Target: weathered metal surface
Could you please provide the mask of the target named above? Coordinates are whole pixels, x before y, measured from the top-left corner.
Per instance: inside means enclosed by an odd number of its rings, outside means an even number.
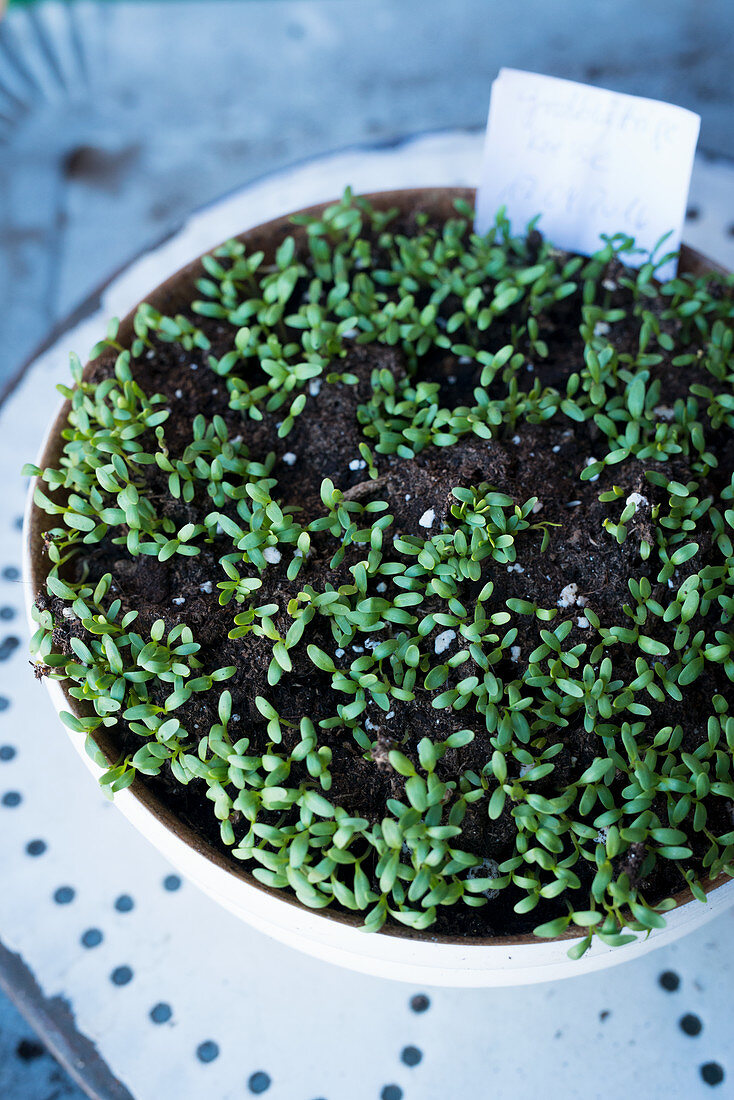
[[[392,1083],[408,1098],[479,1094],[488,1080],[496,1098],[531,1096],[541,1072],[546,1096],[602,1095],[607,1087],[687,1097],[708,1094],[699,1066],[727,1058],[724,1006],[732,973],[731,921],[724,921],[639,968],[624,968],[614,977],[524,996],[436,993],[429,1012],[410,1011],[412,989],[379,1005],[377,985],[354,977],[355,986],[233,925],[197,897],[164,910],[159,860],[121,827],[106,833],[109,813],[87,784],[25,673],[24,648],[4,644],[19,636],[17,583],[11,572],[18,553],[16,469],[32,451],[63,356],[59,350],[54,369],[35,371],[33,383],[1,413],[3,508],[0,518],[0,650],[9,657],[0,670],[0,796],[23,788],[19,806],[3,805],[1,934],[27,957],[3,971],[25,1011],[46,1034],[57,1028],[60,1055],[79,1059],[86,1090],[95,1096],[115,1096],[102,1059],[111,1059],[120,1078],[133,1073],[135,1096],[243,1096],[272,1078],[271,1095],[294,1100],[312,1087],[334,1100],[377,1096]],[[114,4],[78,1],[11,10],[0,25],[0,388],[69,310],[77,323],[100,303],[96,288],[135,254],[184,225],[193,209],[285,165],[347,145],[395,142],[410,131],[483,126],[491,79],[503,63],[672,100],[703,114],[702,147],[734,157],[731,58],[723,47],[734,31],[734,7],[726,0],[599,4],[529,0],[522,7],[475,0],[294,0],[236,0]],[[698,161],[686,238],[730,267],[734,261],[732,174],[727,165]],[[73,1085],[39,1056],[14,1071],[12,1053],[24,1036],[10,1012],[0,1013],[0,1091],[10,1099],[76,1095]],[[322,984],[321,1027],[311,1018],[297,1050],[284,1042],[281,989],[292,972],[292,995],[307,997],[310,983]],[[174,924],[198,920],[224,941],[216,957],[187,960],[183,973]],[[72,817],[35,776],[34,754],[44,758],[82,799]],[[207,239],[183,233],[182,260],[217,239],[213,222]],[[126,847],[112,868],[95,841],[97,832]],[[699,1037],[686,1036],[675,1023],[685,1011],[701,1017],[705,1028]],[[356,1075],[362,1035],[368,1036],[375,1073]],[[540,1043],[531,1060],[524,1057],[522,1022],[529,1018]],[[683,982],[669,995],[655,981],[664,968],[675,968]],[[109,975],[130,957],[134,978],[118,989]],[[354,158],[327,184],[335,189],[359,175]],[[69,905],[53,901],[58,886],[77,879],[77,894]],[[400,1059],[400,1047],[414,1044],[425,1053],[419,1066]],[[135,899],[130,918],[112,904],[125,890]],[[221,236],[245,223],[235,201]],[[79,940],[99,924],[103,937],[94,951]],[[436,147],[436,163],[454,159],[450,144]],[[327,1029],[340,1033],[341,1056],[335,1054]],[[96,1064],[84,1034],[96,1041],[102,1060]],[[18,744],[21,752],[6,760],[1,749]],[[362,997],[365,1011],[341,1007]],[[459,157],[470,183],[473,163]],[[274,183],[274,202],[288,191]]]
[[[0,942],[0,986],[28,1023],[38,1031],[57,1063],[44,1056],[44,1050],[27,1032],[19,1038],[13,1051],[4,1051],[0,1063],[0,1087],[5,1098],[26,1096],[32,1100],[34,1089],[39,1100],[43,1089],[49,1097],[54,1088],[59,1088],[57,1096],[74,1097],[77,1093],[72,1080],[91,1098],[103,1097],[107,1100],[134,1100],[130,1093],[111,1073],[88,1038],[78,1032],[70,1006],[62,995],[48,997],[44,995],[30,970],[19,956],[9,951]],[[3,1026],[0,1041],[8,1029],[7,1024],[13,1018],[6,1007],[2,1013]],[[30,1068],[39,1058],[43,1059],[41,1064]],[[64,1071],[69,1075],[71,1081],[65,1080]],[[13,1066],[12,1055],[17,1061]]]

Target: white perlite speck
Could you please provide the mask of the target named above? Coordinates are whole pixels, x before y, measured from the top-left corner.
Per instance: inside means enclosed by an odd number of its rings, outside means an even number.
[[[62,616],[70,620],[76,620],[77,616],[71,607],[64,607],[62,610]]]
[[[273,564],[278,564],[281,560],[281,552],[275,547],[266,547],[263,551],[263,556],[268,563]]]
[[[208,594],[211,594],[213,589],[211,580],[207,580],[199,586],[201,592]]]
[[[434,650],[437,655],[441,655],[447,650],[456,637],[455,630],[447,629],[440,633],[436,638],[434,644]]]
[[[355,471],[366,468],[367,462],[363,459],[354,459],[349,462],[349,468],[351,471]]]
[[[585,605],[586,601],[584,597],[578,595],[578,586],[576,582],[571,582],[562,589],[557,602],[557,606],[561,608],[569,608],[576,605],[581,606]]]
[[[580,616],[577,620],[577,626],[582,629],[588,629],[590,624],[586,616]]]
[[[585,459],[585,466],[588,467],[592,465],[598,461],[594,456],[590,456]],[[588,480],[593,482],[598,480],[600,475],[598,473],[591,476]]]
[[[517,434],[512,437],[512,443],[515,445],[519,445],[521,441],[521,437]]]
[[[674,408],[664,405],[659,405],[653,408],[654,415],[663,420],[672,420],[674,416]]]
[[[532,508],[532,514],[536,514],[541,511],[543,507],[543,503],[540,501],[536,501]]]
[[[185,604],[185,597],[179,596],[172,599],[172,604],[179,606]]]
[[[637,492],[632,492],[626,499],[625,505],[634,504],[636,508],[649,505],[649,500],[643,495]]]
[[[297,460],[297,457],[295,453],[289,451],[284,454],[282,459],[285,464],[289,466],[293,466]]]
[[[182,398],[183,394],[182,390],[178,388],[175,392],[175,397],[178,399]]]
[[[346,651],[342,648],[337,648],[335,651],[335,655],[339,658],[343,657]]]
[[[560,445],[556,444],[552,448],[553,453],[559,453],[561,448]]]
[[[613,280],[609,278],[603,279],[601,284],[603,288],[609,291],[615,291],[617,288],[617,283]]]
[[[595,336],[603,336],[608,334],[610,330],[610,326],[607,322],[599,321],[594,325],[593,334]]]
[[[425,528],[430,528],[433,524],[435,520],[435,510],[432,508],[424,512],[419,521],[420,525]]]
[[[386,591],[387,587],[386,583],[383,581],[377,584],[376,589],[379,593],[383,593]]]
[[[513,662],[518,662],[520,658],[521,654],[521,647],[518,645],[513,645],[510,649],[510,657]]]
[[[319,377],[311,380],[308,387],[310,395],[314,397],[318,395],[321,389],[322,381]]]
[[[524,573],[524,568],[518,563],[516,562],[507,566],[507,571],[510,572],[520,573]]]

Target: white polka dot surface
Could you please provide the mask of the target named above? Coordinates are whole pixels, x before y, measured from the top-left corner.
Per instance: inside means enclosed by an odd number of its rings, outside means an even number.
[[[80,1032],[90,1038],[113,1073],[138,1100],[248,1097],[262,1093],[273,1100],[441,1100],[452,1097],[598,1097],[629,1093],[679,1097],[734,1095],[729,1001],[734,969],[734,917],[730,912],[677,944],[615,969],[561,983],[492,991],[420,989],[358,975],[306,958],[246,927],[183,881],[103,797],[80,762],[28,662],[20,566],[21,462],[33,457],[57,402],[53,384],[65,380],[68,349],[84,354],[102,333],[107,316],[121,314],[174,269],[228,235],[285,211],[335,196],[348,182],[361,191],[422,184],[475,183],[482,140],[475,134],[438,134],[384,150],[346,152],[266,179],[196,215],[178,236],[137,262],[105,290],[101,311],[84,321],[35,362],[0,411],[0,474],[4,491],[0,528],[0,829],[1,843],[0,938],[31,969],[44,995],[67,998]],[[695,170],[686,240],[719,261],[734,266],[732,167],[700,159]]]

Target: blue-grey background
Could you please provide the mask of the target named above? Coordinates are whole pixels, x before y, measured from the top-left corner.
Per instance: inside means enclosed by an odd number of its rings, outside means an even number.
[[[427,130],[483,127],[491,82],[501,65],[530,69],[679,103],[702,114],[701,148],[734,159],[732,114],[734,7],[730,0],[420,0],[200,0],[126,3],[55,0],[10,10],[0,24],[0,390],[7,387],[30,354],[68,313],[79,310],[103,280],[143,249],[175,230],[193,209],[246,182],[297,161],[349,145],[398,141],[404,135]],[[0,1095],[8,1100],[47,1100],[80,1095],[42,1050],[13,1008],[0,999]]]
[[[194,207],[273,169],[350,144],[393,141],[413,131],[484,125],[491,81],[501,64],[531,69],[677,102],[702,114],[701,147],[734,157],[734,128],[731,114],[734,26],[732,0],[456,0],[197,0],[125,3],[59,0],[10,10],[0,28],[0,379],[7,380],[59,319],[76,307],[109,273],[147,245],[173,230]]]

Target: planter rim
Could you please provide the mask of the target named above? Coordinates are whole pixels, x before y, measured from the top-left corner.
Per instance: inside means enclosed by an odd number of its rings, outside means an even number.
[[[125,802],[124,813],[145,835],[147,822],[155,826],[160,839],[165,832],[176,845],[186,847],[210,867],[211,877],[223,874],[261,895],[269,897],[287,921],[288,908],[301,915],[301,924],[316,921],[320,930],[325,928],[324,920],[359,935],[359,941],[364,943],[360,915],[329,908],[313,911],[289,892],[265,886],[186,824],[137,776],[130,786],[115,796],[115,803]],[[460,948],[464,953],[483,948],[540,947],[584,938],[579,932],[570,928],[556,938],[540,940],[531,933],[499,936],[432,935],[430,929],[422,933],[393,922],[368,938],[412,941],[436,948]],[[38,479],[33,477],[29,485],[23,522],[23,567],[25,610],[32,631],[36,628],[30,615],[36,595],[43,589],[48,569],[42,550],[42,532],[47,521],[46,514],[34,503],[33,496]],[[457,198],[472,202],[475,189],[464,187],[421,187],[368,193],[362,196],[382,211],[394,206],[430,208],[448,217]],[[238,239],[272,254],[283,235],[301,232],[289,222],[293,214],[319,214],[337,199],[303,208],[264,222],[228,239]],[[177,300],[190,302],[194,281],[200,274],[201,255],[172,274],[140,300],[162,310],[175,306]],[[56,464],[61,451],[60,433],[67,420],[71,402],[64,399],[42,439],[36,464],[42,468]],[[725,268],[685,244],[681,245],[680,271],[727,273]],[[65,707],[77,715],[81,713],[62,682],[43,679],[58,713]],[[111,738],[102,729],[90,737],[111,764],[117,758]],[[667,917],[688,906],[702,906],[687,886],[673,896],[676,904]],[[132,321],[140,302],[121,319],[118,340],[128,347],[133,333]],[[717,893],[732,882],[727,875],[714,880],[708,879],[701,884],[707,895]],[[628,958],[623,948],[614,948],[614,962]],[[101,769],[85,756],[85,763],[98,776]],[[104,357],[86,362],[85,374]],[[83,745],[75,745],[83,756]]]

